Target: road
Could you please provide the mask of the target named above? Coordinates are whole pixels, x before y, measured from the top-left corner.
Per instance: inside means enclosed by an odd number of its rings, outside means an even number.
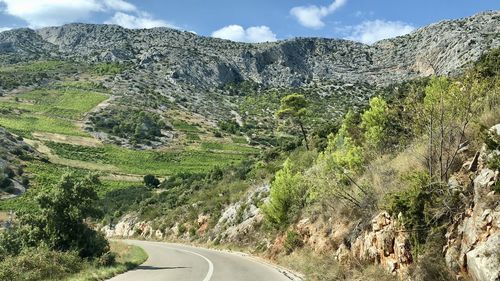
[[[139,246],[145,250],[149,256],[148,260],[136,269],[110,279],[110,281],[225,281],[284,281],[299,280],[296,276],[294,280],[289,273],[253,258],[244,255],[167,243],[130,240],[125,240],[126,243]]]

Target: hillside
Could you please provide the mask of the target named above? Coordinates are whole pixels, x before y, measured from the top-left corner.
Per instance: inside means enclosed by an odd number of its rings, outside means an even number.
[[[77,23],[33,30],[26,28],[0,32],[0,220],[16,218],[0,231],[0,276],[13,276],[12,268],[29,268],[16,273],[16,280],[37,280],[69,277],[72,273],[100,271],[108,277],[146,260],[136,249],[108,243],[106,237],[135,238],[172,241],[249,252],[303,273],[306,280],[390,280],[397,278],[419,281],[447,281],[464,278],[480,281],[498,277],[499,199],[500,11],[488,11],[463,19],[442,21],[397,38],[383,40],[370,45],[345,40],[318,38],[297,38],[269,43],[249,44],[216,39],[167,28],[126,29],[119,26]],[[37,260],[43,261],[32,279],[23,276],[38,268]]]
[[[340,117],[348,108],[363,107],[379,88],[393,83],[431,75],[456,75],[466,66],[477,59],[487,50],[499,46],[498,31],[499,12],[485,12],[469,18],[441,22],[418,30],[408,35],[375,43],[370,46],[345,40],[314,38],[298,38],[273,43],[245,44],[210,38],[166,28],[159,28],[140,30],[128,30],[118,26],[106,25],[73,24],[36,30],[24,29],[1,32],[0,37],[0,58],[7,64],[33,60],[75,60],[83,64],[112,63],[119,67],[103,70],[118,74],[102,82],[109,89],[113,97],[108,104],[91,113],[95,118],[86,119],[88,130],[101,132],[100,137],[109,141],[115,137],[122,138],[123,144],[130,144],[130,138],[111,133],[95,123],[113,113],[137,109],[150,111],[152,115],[161,114],[168,125],[163,133],[158,132],[160,145],[172,142],[173,133],[168,130],[176,122],[206,123],[211,131],[217,130],[217,122],[234,122],[238,120],[244,134],[257,144],[268,144],[267,139],[278,125],[268,118],[280,96],[272,100],[269,90],[278,89],[280,93],[295,91],[306,93],[317,106],[316,123]],[[117,116],[117,121],[127,119],[128,113]],[[175,120],[178,115],[183,115],[189,120]],[[197,138],[192,134],[183,134],[190,138]]]
[[[26,191],[24,190],[28,184],[28,178],[23,175],[24,162],[32,160],[36,158],[41,159],[41,155],[37,153],[34,149],[2,128],[0,128],[0,198],[3,199],[11,198],[19,195]]]

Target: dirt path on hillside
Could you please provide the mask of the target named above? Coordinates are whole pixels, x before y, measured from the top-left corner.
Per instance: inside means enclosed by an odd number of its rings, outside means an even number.
[[[94,138],[87,137],[71,136],[54,133],[40,132],[35,132],[31,134],[37,139],[37,140],[68,144],[81,146],[92,147],[96,147],[102,145],[102,142]]]

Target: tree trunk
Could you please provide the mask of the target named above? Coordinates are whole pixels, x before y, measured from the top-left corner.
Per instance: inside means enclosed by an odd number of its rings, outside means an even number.
[[[307,136],[306,132],[301,121],[298,122],[302,132],[303,137],[305,144],[307,150],[309,150],[309,148]]]

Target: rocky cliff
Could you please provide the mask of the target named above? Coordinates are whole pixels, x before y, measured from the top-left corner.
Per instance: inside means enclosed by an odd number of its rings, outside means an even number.
[[[446,234],[447,244],[444,250],[446,261],[450,268],[459,276],[469,274],[476,281],[495,281],[500,280],[500,194],[492,189],[499,184],[499,171],[486,165],[487,160],[493,155],[500,155],[500,149],[488,150],[485,145],[480,154],[465,166],[468,172],[466,177],[455,178],[449,186],[461,187],[460,194],[472,193],[471,197],[462,196],[465,200],[469,199],[466,209],[455,217]],[[500,123],[489,130],[498,139],[500,139]]]
[[[339,80],[347,82],[361,82],[386,84],[430,74],[453,74],[458,72],[468,63],[476,60],[486,50],[499,46],[500,13],[491,11],[460,20],[445,21],[422,28],[408,35],[378,42],[370,46],[346,40],[311,38],[299,38],[271,43],[246,44],[199,36],[192,33],[165,28],[130,30],[114,25],[73,24],[36,30],[24,29],[13,30],[0,33],[0,55],[20,59],[24,56],[31,60],[35,56],[42,58],[67,58],[91,61],[127,61],[136,63],[135,71],[149,71],[163,81],[175,84],[182,82],[198,87],[207,88],[247,80],[270,86],[300,86],[315,80]]]

